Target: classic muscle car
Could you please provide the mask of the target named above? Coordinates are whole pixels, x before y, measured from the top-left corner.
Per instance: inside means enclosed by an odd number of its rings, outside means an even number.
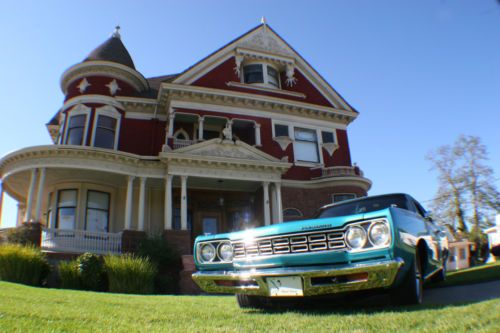
[[[393,300],[399,304],[418,304],[422,302],[422,286],[425,279],[441,280],[445,278],[445,266],[447,251],[444,234],[417,201],[407,194],[388,194],[361,198],[328,205],[321,208],[314,219],[283,223],[225,234],[201,236],[194,241],[194,256],[197,272],[193,274],[193,279],[203,291],[210,293],[235,293],[240,307],[267,307],[280,298],[302,298],[376,289],[389,292]]]

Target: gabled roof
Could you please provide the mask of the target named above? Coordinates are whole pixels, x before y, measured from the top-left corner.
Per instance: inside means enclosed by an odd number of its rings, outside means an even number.
[[[122,42],[119,34],[116,31],[110,38],[100,45],[89,54],[82,62],[93,61],[108,61],[118,63],[129,67],[135,70],[135,66],[131,57],[128,51]]]
[[[329,100],[331,104],[339,108],[357,112],[354,108],[349,105],[342,97],[307,61],[266,23],[262,23],[239,37],[230,42],[188,68],[177,76],[171,83],[186,84],[190,84],[198,78],[209,71],[216,64],[221,62],[226,59],[228,55],[234,54],[237,48],[254,50],[288,58],[293,58],[301,72],[318,87],[319,91]]]

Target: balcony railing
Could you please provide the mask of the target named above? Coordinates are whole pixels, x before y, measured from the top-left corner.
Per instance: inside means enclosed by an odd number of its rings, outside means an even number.
[[[42,241],[41,246],[43,250],[48,251],[61,252],[78,253],[89,252],[99,254],[117,254],[121,253],[122,241],[122,233],[110,233],[96,232],[81,230],[67,230],[61,229],[45,228],[42,232]]]
[[[317,178],[336,177],[357,176],[363,176],[363,173],[359,167],[340,166],[336,166],[334,167],[330,167],[322,168],[321,171],[321,175]]]
[[[194,144],[197,143],[197,140],[188,140],[178,139],[174,139],[173,142],[173,149],[177,149],[189,146]]]

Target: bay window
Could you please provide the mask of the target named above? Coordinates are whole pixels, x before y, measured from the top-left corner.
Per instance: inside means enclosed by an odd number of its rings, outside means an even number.
[[[294,153],[296,161],[319,163],[318,139],[317,138],[316,131],[314,130],[296,127],[294,130],[294,139],[295,137],[294,146]]]
[[[103,115],[98,115],[95,129],[94,138],[94,146],[102,148],[113,149],[115,148],[115,141],[117,121],[115,118]]]
[[[86,214],[85,229],[91,231],[104,232],[108,232],[109,226],[109,216],[110,198],[110,194],[104,192],[89,190],[87,193]]]
[[[75,189],[69,189],[67,190],[59,190],[57,197],[56,228],[61,229],[66,229],[71,230],[75,229],[76,219],[76,215],[77,201],[78,191]]]
[[[86,123],[87,116],[83,114],[79,115],[69,117],[67,135],[66,140],[66,144],[71,145],[80,145],[84,144]]]

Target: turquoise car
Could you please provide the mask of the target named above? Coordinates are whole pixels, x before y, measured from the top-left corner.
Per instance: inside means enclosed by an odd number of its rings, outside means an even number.
[[[393,300],[399,304],[418,304],[422,302],[422,286],[425,279],[444,280],[446,272],[445,268],[447,245],[442,231],[417,201],[407,194],[390,194],[360,198],[325,206],[320,209],[315,218],[273,225],[231,233],[201,236],[194,241],[194,256],[197,272],[193,274],[193,278],[200,288],[208,293],[234,293],[241,308],[258,308],[273,306],[277,300],[305,298],[373,290],[389,292]]]

